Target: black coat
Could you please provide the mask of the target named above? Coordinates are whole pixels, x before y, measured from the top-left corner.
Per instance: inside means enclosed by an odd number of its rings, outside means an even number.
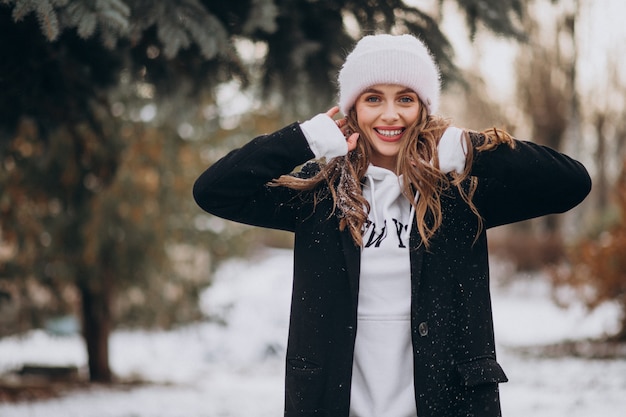
[[[267,186],[268,181],[291,171],[314,157],[298,125],[293,124],[274,133],[256,138],[240,149],[233,151],[205,171],[194,184],[194,196],[198,205],[209,213],[238,222],[295,232],[294,275],[286,367],[285,416],[348,416],[354,344],[356,334],[360,252],[347,231],[340,231],[330,197],[314,203],[309,193],[300,193],[284,187]],[[416,405],[420,417],[494,417],[500,415],[498,383],[508,380],[496,360],[491,308],[486,234],[484,230],[476,237],[477,219],[453,186],[441,198],[443,223],[426,250],[414,224],[410,240],[411,282],[411,315]],[[516,148],[501,146],[494,150],[475,154],[472,171],[479,184],[474,200],[487,228],[568,210],[582,201],[590,190],[591,180],[581,164],[551,149],[528,142],[516,141]],[[485,139],[479,135],[471,135],[474,147]]]

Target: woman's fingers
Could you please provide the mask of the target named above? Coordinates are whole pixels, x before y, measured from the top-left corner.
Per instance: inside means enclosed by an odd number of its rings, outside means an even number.
[[[355,149],[356,149],[358,138],[359,140],[359,133],[353,133],[347,137],[346,140],[348,146],[348,150],[349,152]]]
[[[353,133],[348,127],[347,123],[347,119],[345,117],[334,121],[336,125],[342,132],[346,138],[346,141],[348,145],[348,151],[356,150],[356,145],[359,137],[359,133]],[[336,115],[338,114],[339,110],[339,106],[334,106],[327,111],[326,114],[328,116],[332,119]]]
[[[337,106],[335,106],[331,108],[326,112],[326,116],[327,115],[332,118],[339,112],[339,107]]]
[[[336,120],[337,125],[340,129],[345,138],[348,145],[348,151],[353,151],[356,147],[357,141],[359,137],[359,133],[355,132],[348,126],[346,117],[337,121]]]

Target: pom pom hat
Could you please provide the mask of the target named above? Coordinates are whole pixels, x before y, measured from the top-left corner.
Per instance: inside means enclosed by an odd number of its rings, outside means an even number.
[[[412,35],[394,35],[382,34],[363,37],[347,57],[339,73],[338,79],[339,85],[339,106],[342,113],[346,115],[361,93],[371,86],[378,84],[395,84],[405,86],[415,91],[423,103],[427,106],[428,114],[435,113],[438,108],[440,96],[440,79],[438,67],[426,45]]]

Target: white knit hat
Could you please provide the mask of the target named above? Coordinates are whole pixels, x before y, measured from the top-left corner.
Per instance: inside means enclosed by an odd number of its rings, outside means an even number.
[[[385,34],[364,36],[348,56],[339,73],[338,79],[339,85],[339,106],[342,113],[346,115],[361,93],[371,86],[378,84],[396,84],[408,87],[415,91],[423,103],[427,106],[428,114],[435,113],[438,108],[440,96],[440,84],[439,69],[427,47],[422,42],[412,35],[401,35],[397,36]]]

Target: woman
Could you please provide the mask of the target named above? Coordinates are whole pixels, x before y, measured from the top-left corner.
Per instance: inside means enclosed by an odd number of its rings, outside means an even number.
[[[363,37],[348,56],[339,74],[339,107],[347,117],[335,121],[336,107],[301,124],[295,123],[269,135],[261,136],[216,162],[197,179],[193,194],[200,207],[211,213],[233,221],[294,232],[294,275],[286,373],[285,416],[400,417],[500,416],[498,384],[508,380],[496,360],[490,301],[486,228],[565,211],[583,201],[592,184],[583,165],[551,149],[515,139],[497,129],[481,134],[449,126],[447,121],[436,115],[440,94],[439,71],[427,48],[413,36],[376,35]]]

